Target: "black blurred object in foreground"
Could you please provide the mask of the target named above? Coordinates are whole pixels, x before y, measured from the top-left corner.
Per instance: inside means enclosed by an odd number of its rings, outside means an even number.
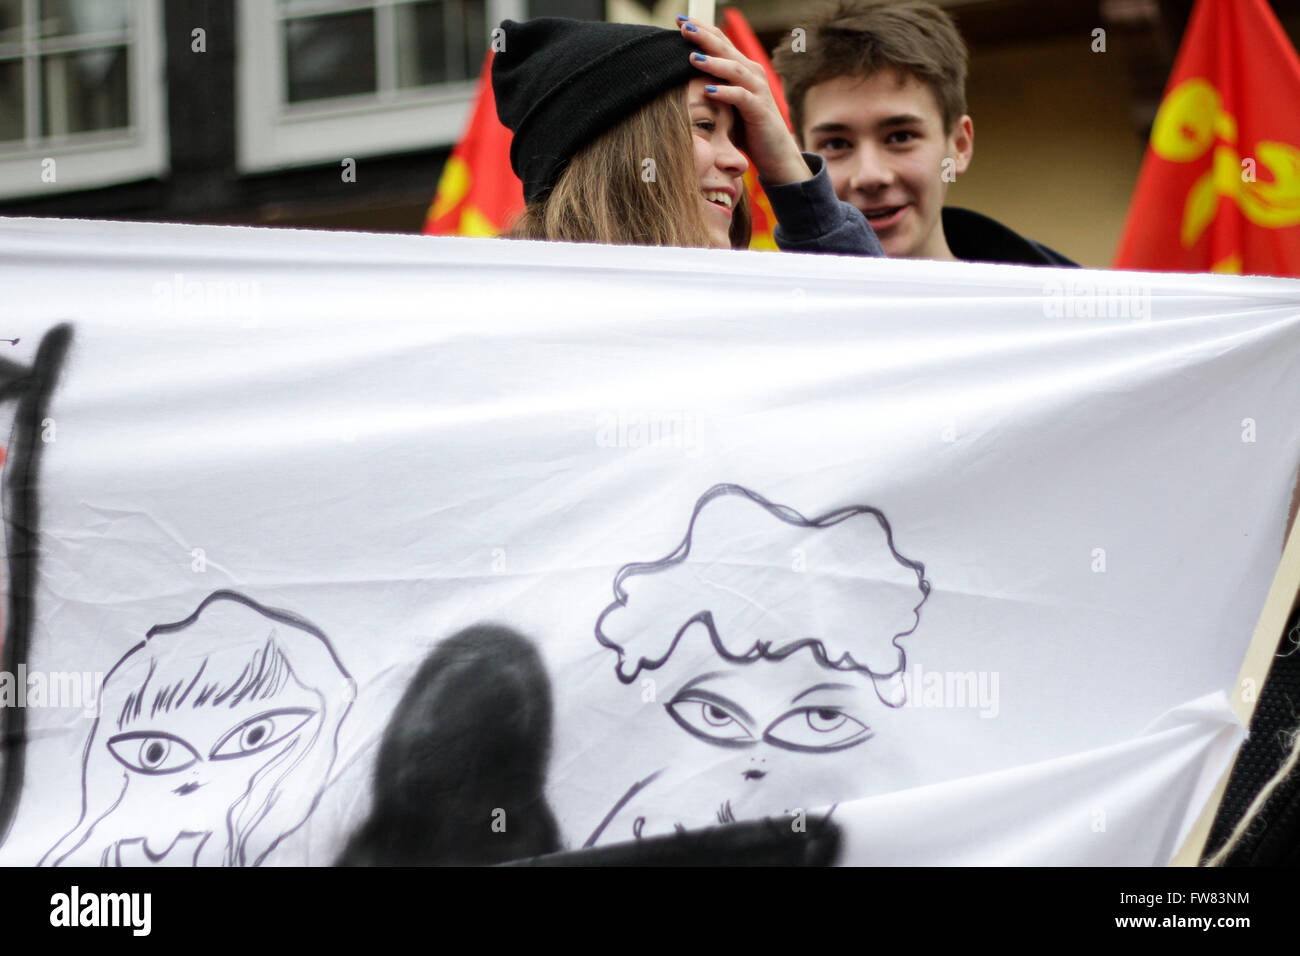
[[[538,653],[527,639],[503,627],[476,625],[437,645],[412,678],[384,733],[375,767],[373,805],[369,818],[354,834],[337,862],[339,866],[464,865],[490,864],[558,851],[558,830],[543,793],[551,738],[551,694],[549,680]]]
[[[514,861],[505,865],[516,866],[831,866],[837,858],[841,840],[839,828],[827,819],[808,819],[806,832],[794,832],[789,817],[732,824],[696,831],[683,831],[671,835]]]

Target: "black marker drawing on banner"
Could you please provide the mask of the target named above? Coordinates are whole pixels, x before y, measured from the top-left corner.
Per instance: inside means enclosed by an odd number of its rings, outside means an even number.
[[[736,760],[723,763],[716,802],[695,811],[705,821],[733,822],[744,803],[750,816],[763,804],[758,788],[773,788],[773,777],[785,776],[776,793],[795,800],[800,774],[782,754],[820,756],[855,749],[874,737],[871,700],[892,709],[903,706],[906,653],[900,641],[915,632],[931,588],[924,565],[899,553],[890,524],[881,510],[865,505],[844,506],[812,518],[738,485],[719,483],[698,498],[681,543],[662,559],[623,565],[614,578],[614,600],[598,617],[594,634],[601,645],[617,652],[616,677],[625,684],[664,667],[692,634],[708,638],[712,665],[668,681],[672,692],[662,707],[679,729],[710,746],[736,752]],[[621,815],[631,818],[629,829],[614,838],[641,837],[647,822],[637,809],[669,783],[666,766],[632,784],[584,844],[592,847]],[[700,795],[702,773],[694,772],[687,788]],[[786,814],[795,808],[780,803],[761,812]],[[827,680],[840,675],[868,680]]]
[[[337,757],[339,731],[355,696],[355,684],[324,633],[291,612],[269,608],[232,590],[212,592],[185,620],[155,626],[111,668],[99,696],[99,712],[83,751],[81,814],[74,827],[46,853],[40,865],[258,865],[313,814]]]
[[[551,685],[539,654],[527,639],[503,627],[481,625],[464,630],[437,645],[416,671],[387,725],[374,769],[372,810],[337,861],[339,865],[381,865],[488,864],[551,853],[560,849],[557,824],[545,799],[544,790],[551,739]]]
[[[7,579],[8,601],[4,609],[4,632],[0,658],[0,671],[11,674],[25,670],[29,662],[34,593],[39,552],[40,516],[39,474],[44,445],[42,434],[50,400],[73,338],[72,326],[63,323],[44,333],[31,366],[0,358],[0,406],[14,402],[13,426],[5,447],[2,496],[6,545],[4,575]],[[20,707],[0,707],[0,754],[3,758],[3,781],[0,785],[0,846],[6,840],[17,809],[26,764],[27,710]]]

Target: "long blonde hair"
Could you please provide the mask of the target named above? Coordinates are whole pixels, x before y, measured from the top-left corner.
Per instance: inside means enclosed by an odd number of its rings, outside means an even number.
[[[685,85],[668,90],[599,136],[575,154],[548,195],[529,204],[508,233],[515,238],[664,246],[708,247],[711,243],[700,205],[699,179],[695,164]],[[747,248],[751,230],[748,196],[742,191],[734,206],[730,235],[733,248]]]

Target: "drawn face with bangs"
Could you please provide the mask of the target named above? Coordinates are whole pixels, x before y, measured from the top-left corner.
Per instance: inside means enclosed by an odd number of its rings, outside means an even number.
[[[149,639],[126,655],[105,681],[99,718],[87,747],[84,783],[86,806],[107,805],[105,813],[83,816],[77,828],[46,856],[49,862],[93,862],[110,865],[256,864],[312,811],[333,760],[337,728],[347,710],[348,680],[321,634],[281,612],[271,612],[229,592],[217,592],[186,622],[152,629]]]
[[[639,683],[644,703],[648,692],[683,736],[668,734],[663,725],[638,737],[636,779],[587,841],[613,841],[827,806],[868,789],[874,771],[896,757],[879,739],[904,702],[901,680],[905,659],[899,640],[913,632],[930,587],[921,564],[899,555],[884,515],[868,506],[849,506],[812,519],[735,485],[718,485],[700,497],[682,542],[663,560],[625,565],[615,580],[615,598],[597,620],[597,639],[620,654],[616,674],[625,684]]]
[[[203,663],[240,667],[233,683],[224,686],[219,677],[206,681],[201,672],[188,696],[183,689],[170,706],[152,707],[135,717],[129,700],[118,732],[104,742],[110,754],[128,772],[128,796],[114,814],[114,824],[128,822],[143,838],[118,844],[122,864],[162,863],[174,850],[193,859],[203,841],[248,794],[256,778],[288,758],[300,745],[310,748],[320,730],[322,697],[294,678],[281,650],[270,639],[250,654],[248,646],[231,648]],[[135,699],[148,694],[152,682],[147,673]]]

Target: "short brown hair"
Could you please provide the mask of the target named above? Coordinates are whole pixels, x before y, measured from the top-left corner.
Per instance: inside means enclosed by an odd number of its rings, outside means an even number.
[[[574,155],[551,190],[527,206],[508,234],[512,238],[641,245],[707,247],[710,243],[701,208],[685,85],[670,89],[604,132]],[[735,201],[730,236],[733,248],[744,248],[749,244],[751,227],[747,196],[743,192]],[[655,160],[655,180],[643,181],[643,163],[646,158]]]
[[[932,4],[923,2],[890,3],[879,0],[841,0],[835,5],[819,12],[809,22],[794,24],[804,29],[805,51],[796,52],[791,42],[775,49],[772,62],[783,82],[796,135],[802,139],[804,101],[810,88],[841,76],[868,76],[890,67],[917,79],[932,90],[942,115],[945,133],[951,133],[957,120],[966,113],[965,85],[968,51],[950,15]]]

